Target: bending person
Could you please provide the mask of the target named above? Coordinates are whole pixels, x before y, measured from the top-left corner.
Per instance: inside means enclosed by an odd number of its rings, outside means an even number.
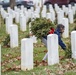
[[[57,27],[55,31],[54,30],[54,34],[57,34],[58,36],[58,43],[64,51],[66,50],[66,46],[62,40],[61,38],[65,28],[64,25],[60,24],[58,25],[57,26]],[[47,48],[47,36],[44,36],[42,39],[42,41],[45,45]],[[42,60],[45,61],[46,60],[48,56],[48,52],[47,52]]]

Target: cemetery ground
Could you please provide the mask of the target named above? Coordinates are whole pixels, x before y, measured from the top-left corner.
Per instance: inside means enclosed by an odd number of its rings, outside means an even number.
[[[64,56],[62,57],[64,58],[60,59],[60,63],[55,65],[49,66],[46,64],[48,63],[44,64],[41,63],[42,59],[44,56],[46,52],[46,47],[42,44],[41,40],[37,40],[39,41],[35,44],[34,45],[34,56],[33,54],[34,58],[34,69],[29,71],[28,70],[26,71],[21,71],[20,67],[21,61],[20,57],[21,55],[21,50],[20,52],[21,48],[21,40],[23,37],[24,39],[27,33],[28,35],[28,30],[29,32],[28,27],[26,32],[24,32],[20,31],[20,27],[19,30],[19,47],[15,48],[10,48],[9,46],[7,47],[3,46],[3,42],[1,41],[4,41],[7,35],[5,31],[5,25],[0,15],[1,20],[0,35],[0,42],[2,46],[1,51],[2,51],[1,54],[1,67],[2,75],[76,75],[76,60],[70,58],[66,58],[65,56],[65,52],[59,47],[59,55],[60,57]],[[68,45],[70,42],[70,38],[63,39],[65,42],[67,46],[68,46]],[[76,23],[74,23],[70,25],[70,32],[71,32],[76,24]],[[19,25],[18,23],[17,25]]]

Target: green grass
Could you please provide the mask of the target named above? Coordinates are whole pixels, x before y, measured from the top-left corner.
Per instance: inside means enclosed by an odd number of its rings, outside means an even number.
[[[0,17],[1,18],[1,22],[0,35],[0,44],[2,45],[2,49],[1,52],[2,50],[1,57],[2,55],[1,59],[2,57],[1,61],[6,64],[1,66],[2,70],[2,71],[6,69],[7,68],[13,67],[13,65],[20,65],[21,61],[19,60],[14,60],[14,58],[16,58],[22,54],[20,54],[21,52],[21,39],[25,38],[25,37],[28,33],[28,25],[27,27],[27,31],[25,32],[20,31],[20,27],[19,29],[18,27],[19,35],[19,47],[15,48],[11,49],[13,48],[5,47],[3,46],[3,42],[2,41],[6,38],[7,34],[6,33],[5,24],[3,22],[2,18]],[[25,71],[17,70],[19,71],[11,70],[7,70],[6,72],[2,72],[2,75],[49,75],[50,72],[54,74],[52,75],[56,74],[54,75],[59,75],[58,72],[59,71],[62,69],[58,66],[59,64],[55,64],[57,65],[49,66],[40,66],[40,65],[36,67],[34,67],[34,69],[29,71]],[[38,41],[36,45],[35,47],[34,45],[34,62],[38,60],[40,62],[41,62],[43,57],[45,54],[44,50],[46,50],[46,48],[38,38]],[[63,72],[66,73],[63,75],[76,75],[76,71],[68,70],[67,72]],[[65,54],[63,50],[59,47],[59,54],[60,56],[64,56]],[[66,59],[62,59],[64,60],[60,60],[60,63],[64,64],[64,66],[67,62]],[[76,24],[71,24],[70,27],[70,33],[72,31],[75,25]],[[64,43],[68,43],[70,38],[62,39],[66,42]],[[73,60],[74,63],[76,63],[76,60]],[[12,60],[14,61],[9,61]],[[19,27],[19,23],[18,26]],[[62,75],[61,73],[60,75]]]

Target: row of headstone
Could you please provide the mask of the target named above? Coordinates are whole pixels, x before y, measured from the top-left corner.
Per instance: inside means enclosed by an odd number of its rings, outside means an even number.
[[[28,16],[26,17],[27,14],[26,13],[24,17],[23,10],[24,10],[24,7],[22,5],[21,10],[18,11],[21,12],[20,14],[18,12],[16,12],[15,16],[17,16],[17,17],[15,17],[16,18],[16,21],[17,23],[20,22],[20,29],[21,29],[21,31],[25,31],[26,30],[26,21],[27,21]],[[43,14],[43,17],[46,17],[47,19],[49,19],[53,21],[53,19],[55,20],[55,14],[54,13],[55,13],[52,6],[50,5],[50,8],[52,8],[50,9],[50,13],[46,13],[46,6],[45,5],[43,6],[43,11],[42,11],[43,13],[42,14]],[[61,8],[59,8],[59,6],[56,3],[55,6],[56,8],[55,8],[57,12],[57,20],[58,20],[58,24],[64,24],[63,19],[64,19],[64,13],[63,10],[61,10]],[[11,13],[13,10],[10,9],[10,8],[8,8],[8,11],[11,14],[8,16],[8,13],[6,17],[6,31],[7,31],[7,33],[9,34],[10,31],[10,29],[9,29],[9,25],[11,25],[12,24],[12,18],[14,18],[12,17]],[[69,11],[69,14],[68,17],[70,18],[68,20],[70,20],[68,22],[70,21],[70,23],[73,23],[73,13],[72,13],[72,10]],[[37,8],[35,12],[38,13],[39,16],[39,13],[40,13],[40,9],[37,10]],[[10,21],[8,22],[9,16],[11,15],[12,18],[10,19]],[[69,9],[71,9],[71,6],[69,5]],[[28,10],[29,13],[31,12],[31,10]],[[39,17],[35,15],[35,19],[36,17]],[[65,34],[68,33],[68,31]],[[52,11],[53,13],[51,13]],[[54,16],[52,14],[54,14]],[[21,16],[23,16],[22,18]],[[29,17],[31,17],[30,15]],[[66,35],[65,37],[67,37]],[[16,9],[16,7],[15,8]],[[54,18],[52,19],[52,18]],[[56,7],[57,6],[57,7]],[[4,10],[3,10],[4,11]],[[16,11],[16,10],[15,10]],[[26,18],[25,17],[26,17]],[[68,26],[69,27],[69,26]],[[68,30],[68,29],[67,30]]]
[[[21,19],[20,14],[23,14],[23,16],[25,15],[26,18],[25,22],[27,22],[30,17],[32,20],[33,18],[40,18],[39,14],[40,14],[40,8],[38,7],[36,8],[35,12],[34,9],[32,7],[31,10],[29,9],[28,11],[24,10],[25,9],[24,6],[21,7],[21,10],[15,6],[15,11],[9,8],[8,8],[8,13],[10,13],[11,14],[12,18],[15,18],[15,21],[16,23],[20,23],[23,22],[20,19]],[[55,17],[56,15],[55,15],[55,12],[52,6],[52,5],[49,5],[49,8],[51,8],[49,9],[50,12],[46,13],[48,11],[46,10],[46,6],[45,5],[43,7],[41,16],[44,18],[50,19],[53,22],[55,21]],[[61,8],[59,8],[59,6],[57,4],[55,4],[55,9],[57,13],[57,21],[58,21],[58,24],[62,23],[62,20],[64,18],[65,6],[63,6],[63,10]],[[71,10],[69,10],[68,19],[70,23],[73,23],[74,20],[73,12],[71,8],[72,7],[71,5],[68,6],[69,9]],[[25,30],[21,29],[22,31],[25,31]],[[2,9],[2,11],[5,11]],[[5,16],[2,17],[5,18]],[[19,12],[21,13],[19,14]],[[28,13],[30,14],[28,15]],[[75,12],[75,10],[74,11]],[[15,11],[17,11],[15,12]],[[31,12],[31,11],[33,11]],[[26,23],[25,24],[26,25]],[[26,28],[24,27],[24,28]],[[18,10],[17,10],[18,9]],[[25,13],[25,14],[24,13]],[[28,15],[28,16],[27,15]],[[19,19],[20,18],[20,19]],[[19,21],[20,20],[20,21]]]
[[[55,15],[53,11],[46,13],[46,19],[48,19],[53,22],[55,22]]]
[[[12,9],[8,8],[8,13],[7,14],[5,10],[2,9],[3,12],[6,13],[7,15],[6,16],[3,16],[4,18],[8,18],[6,19],[6,30],[9,35],[9,33],[10,31],[9,31],[10,29],[9,29],[9,25],[8,24],[10,23],[10,24],[12,24],[12,20],[15,15],[15,21],[16,21],[16,23],[20,23],[20,29],[21,29],[21,31],[26,31],[26,22],[28,21],[29,18],[33,17],[33,18],[39,18],[40,8],[38,6],[37,9],[34,11],[33,7],[31,10],[30,9],[28,11],[26,11],[26,8],[24,13],[24,6],[21,6],[21,10],[19,9],[15,6],[15,11],[17,11],[17,12],[14,12]],[[42,10],[42,17],[48,18],[47,19],[50,19],[53,22],[55,21],[55,12],[52,6],[52,5],[49,5],[49,7],[50,9],[49,9],[50,12],[49,13],[46,13],[47,10],[46,10],[46,6],[45,5],[43,6],[43,10]],[[65,6],[63,7],[63,10],[61,8],[59,8],[59,6],[57,4],[55,4],[55,9],[57,13],[57,21],[58,21],[58,24],[65,24],[63,23],[63,18],[64,18],[64,11],[65,11]],[[70,22],[70,23],[73,23],[73,11],[71,10],[72,6],[70,5],[68,7],[70,10],[69,10],[69,14],[68,14],[68,24]],[[7,17],[9,12],[12,17],[12,19],[10,19],[11,20],[10,22],[8,22],[9,17]],[[33,11],[31,15],[30,12]],[[34,16],[30,16],[33,15],[35,13],[35,15]],[[29,12],[29,16],[27,16]],[[23,15],[23,17],[20,16]],[[21,13],[19,14],[19,12]],[[14,15],[13,13],[15,13]],[[25,18],[25,20],[23,18]],[[25,24],[24,21],[25,21]],[[35,12],[33,13],[33,12]],[[26,15],[24,16],[24,15]],[[18,10],[17,9],[18,9]],[[24,14],[25,13],[25,14]],[[13,15],[12,14],[13,14]],[[25,18],[26,17],[26,18]],[[69,27],[69,26],[68,26]],[[67,29],[68,30],[68,29]],[[66,32],[67,33],[67,32]],[[66,36],[65,37],[66,37]]]
[[[47,9],[45,5],[44,5],[41,13],[41,17],[49,19],[53,22],[55,21],[55,17],[56,15],[57,13],[57,18],[58,24],[62,23],[62,18],[65,18],[65,15],[68,16],[69,22],[70,24],[74,22],[74,16],[76,12],[76,5],[73,6],[69,4],[67,8],[64,4],[61,9],[56,3],[54,6],[55,8],[55,12],[53,6],[51,5],[49,5],[49,12],[47,12]],[[56,14],[55,13],[56,10]],[[49,16],[48,17],[48,15],[49,15]],[[59,18],[58,19],[58,17],[59,17]],[[59,21],[59,19],[60,19],[60,20]]]
[[[50,16],[52,21],[55,21],[55,13],[56,10],[56,13],[60,12],[62,14],[59,14],[64,16],[64,13],[68,15],[69,21],[71,24],[73,22],[73,18],[71,17],[72,19],[72,21],[70,21],[70,14],[71,12],[71,16],[72,16],[75,14],[76,10],[75,11],[76,5],[74,6],[68,5],[68,6],[67,8],[64,4],[62,7],[62,9],[56,4],[55,3],[55,12],[54,10],[53,6],[51,5],[49,5],[49,10],[51,14],[52,15]],[[9,6],[8,9],[8,13],[11,13],[14,19],[14,17],[19,13],[20,13],[28,12],[29,16],[28,14],[28,18],[31,18],[32,14],[34,17],[32,18],[39,18],[40,17],[39,12],[40,14],[40,7],[38,7],[34,10],[33,6],[32,8],[27,10],[24,6],[21,6],[21,9],[20,9],[15,6],[14,10],[12,10]],[[46,13],[47,11],[45,4],[43,7],[41,16],[44,17],[48,18],[47,17],[47,15],[48,13]],[[19,12],[17,13],[15,12]],[[14,14],[16,13],[16,15]],[[24,15],[24,14],[23,13],[23,15]],[[26,15],[27,15],[27,14],[26,13]],[[49,14],[49,15],[50,15],[50,14]]]
[[[62,20],[64,18],[64,14],[65,12],[64,11],[65,11],[64,6],[63,6],[63,10],[61,9],[57,13],[57,20],[58,20],[58,24],[62,23]],[[75,14],[73,14],[73,10],[72,9],[67,10],[67,15],[68,15],[69,22],[70,24],[74,23],[74,16]],[[63,10],[64,10],[64,11]],[[75,10],[74,11],[75,11]]]
[[[57,13],[57,22],[58,22],[58,24],[63,24],[65,26],[65,30],[64,30],[63,36],[65,38],[69,37],[69,22],[71,24],[74,23],[74,16],[76,12],[75,6],[68,5],[68,7],[65,7],[65,5],[62,6],[62,9],[61,8],[59,8],[59,6],[55,5],[55,9]],[[65,18],[65,15],[69,16],[67,18]],[[64,9],[62,10],[62,9]]]
[[[16,25],[13,24],[13,20],[14,16],[12,15],[13,13],[13,10],[9,8],[8,9],[8,14],[2,7],[2,11],[1,13],[2,15],[5,19],[6,31],[7,34],[10,34],[10,46],[11,48],[18,47],[18,27],[17,29]],[[28,14],[24,15],[23,13],[24,12],[19,10],[19,12],[14,12],[15,13],[15,17],[16,23],[20,23],[20,30],[22,31],[26,31],[26,15]],[[36,43],[37,42],[36,38],[37,39],[35,36],[31,36],[33,37],[29,37],[33,39],[33,43]],[[5,18],[3,13],[2,13],[3,12],[6,12],[6,15]],[[15,6],[15,11],[16,11],[16,7]],[[15,33],[16,35],[14,38]],[[17,33],[14,32],[15,30],[16,32]],[[33,9],[32,10],[33,12]],[[29,12],[30,12],[30,11],[29,10]],[[22,13],[19,13],[20,12]],[[28,12],[27,11],[27,13],[28,13]],[[28,19],[28,16],[27,17]]]
[[[10,46],[11,48],[18,47],[18,26],[13,24],[13,19],[15,16],[14,11],[12,9],[8,8],[8,12],[10,13],[7,13],[2,7],[1,10],[1,14],[3,19],[5,19],[6,32],[8,34],[10,34]]]
[[[53,7],[50,3],[49,8],[49,12],[46,13],[46,18],[49,19],[51,20],[49,21],[55,22],[55,12]]]
[[[13,19],[11,14],[10,13],[8,14],[7,15],[5,19],[6,21],[6,31],[9,35],[10,33],[10,46],[11,48],[18,47],[18,29],[15,24],[14,26],[13,23]],[[17,22],[20,22],[20,30],[22,31],[26,31],[26,19],[24,15],[22,14],[21,13],[19,17],[19,15],[15,15],[17,16],[16,19]],[[38,42],[37,41],[35,36],[30,37],[32,38],[34,43]],[[15,33],[16,35],[14,38]],[[17,33],[14,32],[15,30],[16,32]],[[20,16],[20,20],[19,18]],[[12,29],[11,30],[11,28],[12,28]]]

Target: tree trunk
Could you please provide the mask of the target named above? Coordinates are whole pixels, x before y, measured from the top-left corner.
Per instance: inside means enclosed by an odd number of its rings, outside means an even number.
[[[15,0],[10,0],[10,6],[13,10],[15,5],[16,5]]]

